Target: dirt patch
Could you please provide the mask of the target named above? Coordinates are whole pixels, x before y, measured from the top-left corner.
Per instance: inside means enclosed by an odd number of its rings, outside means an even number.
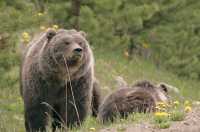
[[[132,124],[127,125],[123,127],[122,125],[119,130],[119,128],[108,128],[100,130],[100,132],[200,132],[200,107],[195,107],[192,112],[188,113],[183,121],[172,122],[169,128],[165,129],[154,128],[156,127],[152,124],[148,123]]]

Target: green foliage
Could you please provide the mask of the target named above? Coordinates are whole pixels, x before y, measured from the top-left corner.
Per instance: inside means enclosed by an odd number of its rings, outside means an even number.
[[[180,0],[170,1],[166,0],[162,1],[157,1],[153,0],[149,1],[144,0],[140,1],[132,1],[128,0],[118,1],[112,1],[102,0],[100,1],[93,1],[85,2],[81,8],[80,23],[80,27],[88,33],[92,44],[104,47],[105,45],[109,45],[112,47],[116,47],[119,45],[124,45],[124,49],[131,43],[130,39],[133,39],[141,48],[141,44],[145,42],[149,45],[150,50],[152,51],[150,59],[159,66],[164,66],[175,73],[180,76],[189,78],[194,79],[200,79],[199,47],[198,44],[200,40],[199,37],[199,25],[198,21],[200,18],[198,14],[200,2],[192,0],[186,1],[185,0],[181,1]]]
[[[34,5],[34,4],[25,0],[16,0],[14,1],[6,0],[0,2],[0,24],[1,22],[0,29],[0,66],[1,64],[0,71],[0,75],[1,73],[0,80],[0,88],[7,88],[11,86],[13,87],[14,85],[18,84],[19,74],[19,66],[20,60],[19,49],[21,33],[26,30],[26,31],[30,31],[34,30],[42,25],[46,25],[49,21],[49,17],[46,13],[40,16],[38,14],[39,12],[35,10]]]
[[[0,88],[9,88],[10,86],[15,87],[13,86],[18,85],[19,73],[19,67],[15,65],[19,65],[19,57],[15,55],[17,54],[9,53],[9,54],[4,52],[0,54],[0,66],[1,64],[0,71],[0,75],[1,73],[0,80]]]
[[[186,114],[182,111],[184,110],[180,111],[182,110],[174,110],[170,113],[171,115],[171,120],[174,121],[182,121],[184,119],[185,115]]]
[[[123,45],[122,50],[126,50],[130,44],[134,44],[137,47],[142,47],[145,42],[148,46],[148,50],[140,52],[141,48],[136,48],[135,54],[152,60],[158,67],[162,66],[182,77],[185,77],[193,79],[200,79],[200,68],[199,53],[200,47],[198,44],[200,40],[199,37],[199,15],[200,10],[199,8],[200,2],[193,0],[165,0],[161,1],[153,0],[150,1],[146,0],[123,0],[119,1],[111,0],[100,0],[102,1],[94,0],[88,0],[81,3],[79,22],[81,30],[86,31],[91,44],[99,48],[109,45],[109,48],[118,47],[119,45]],[[72,14],[71,1],[66,1],[62,0],[56,1],[49,1],[41,0],[43,1],[33,0],[30,2],[23,0],[17,0],[13,2],[6,0],[0,2],[0,17],[4,19],[0,19],[0,29],[1,33],[8,33],[12,39],[8,40],[15,40],[12,42],[6,42],[11,46],[16,44],[16,34],[13,38],[13,31],[19,34],[19,31],[36,29],[41,26],[49,27],[49,25],[56,24],[66,28],[72,28],[73,22],[75,18]],[[45,8],[42,16],[37,16],[38,11],[39,13],[38,5],[46,7]],[[147,58],[146,56],[146,52],[150,52]]]
[[[69,28],[70,24],[70,6],[71,6],[70,2],[62,0],[61,1],[55,2],[51,2],[45,7],[47,7],[47,11],[48,15],[50,15],[52,19],[53,22],[57,24],[62,25],[67,28]]]
[[[9,34],[6,36],[9,36],[9,41],[7,42],[6,43],[11,47],[15,46],[19,41],[20,32],[24,31],[25,30],[31,30],[42,25],[49,23],[49,16],[46,14],[39,16],[38,14],[39,12],[35,10],[34,4],[25,0],[21,0],[11,1],[7,0],[5,1],[0,3],[0,23],[2,23],[0,26],[0,32],[1,40],[5,38],[2,37],[4,34]],[[0,41],[0,45],[2,44]],[[10,48],[6,49],[9,50]]]
[[[169,121],[167,122],[162,122],[158,124],[157,125],[158,128],[165,129],[170,127],[170,122]]]
[[[145,40],[150,44],[152,49],[153,49],[153,53],[152,57],[156,57],[160,60],[160,64],[164,66],[175,73],[180,76],[189,78],[194,79],[199,79],[199,55],[198,50],[199,52],[199,48],[198,44],[200,40],[199,37],[198,29],[199,25],[197,22],[200,18],[196,13],[199,12],[198,4],[199,6],[200,4],[199,2],[189,1],[185,2],[178,1],[175,3],[181,3],[181,5],[174,9],[176,11],[169,12],[166,14],[164,18],[159,21],[161,22],[146,31],[146,33],[143,33],[138,37],[140,42],[140,40]]]

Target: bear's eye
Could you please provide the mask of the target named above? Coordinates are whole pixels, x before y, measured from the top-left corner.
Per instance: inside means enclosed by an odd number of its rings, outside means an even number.
[[[81,46],[84,44],[81,42],[77,43]]]
[[[69,42],[64,42],[65,45],[69,45],[71,43]]]

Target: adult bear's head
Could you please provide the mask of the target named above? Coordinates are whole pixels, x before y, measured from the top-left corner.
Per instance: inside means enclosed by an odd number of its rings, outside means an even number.
[[[85,33],[82,31],[79,32],[75,30],[67,30],[61,29],[57,32],[53,30],[51,30],[47,31],[46,36],[47,39],[46,43],[41,50],[41,55],[40,67],[42,67],[42,71],[47,70],[48,70],[48,72],[53,73],[59,76],[59,78],[66,79],[70,74],[70,78],[72,79],[81,77],[83,75],[91,68],[93,69],[93,55],[88,43]],[[45,74],[47,72],[42,72]]]

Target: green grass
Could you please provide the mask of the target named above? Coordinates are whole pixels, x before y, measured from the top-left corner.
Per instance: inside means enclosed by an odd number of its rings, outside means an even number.
[[[171,114],[171,120],[174,121],[182,121],[184,119],[185,115],[185,113],[179,110],[180,111],[173,111]]]
[[[145,79],[150,80],[154,82],[164,82],[169,84],[178,88],[183,96],[189,99],[197,100],[200,99],[199,82],[197,81],[187,79],[179,78],[175,75],[161,68],[159,70],[151,61],[142,59],[143,58],[136,57],[132,60],[131,61],[124,57],[123,52],[123,50],[115,49],[109,50],[105,50],[105,48],[100,48],[102,49],[94,50],[96,61],[95,69],[97,78],[99,78],[102,86],[104,88],[109,88],[109,90],[113,90],[115,85],[114,82],[114,78],[117,76],[122,76],[127,82],[131,84],[136,81]]]
[[[102,89],[104,96],[111,92],[115,89],[115,85],[114,80],[115,76],[121,76],[129,83],[135,82],[137,80],[145,79],[150,80],[154,82],[165,82],[179,88],[181,93],[185,97],[189,99],[196,100],[200,100],[200,93],[199,89],[200,83],[196,81],[185,79],[180,79],[175,75],[163,69],[159,69],[152,63],[148,60],[143,59],[138,57],[134,57],[134,59],[130,61],[123,55],[123,47],[118,49],[103,47],[105,48],[99,47],[94,47],[95,62],[96,60],[95,67],[95,72],[97,77],[100,81]],[[7,71],[2,71],[1,69],[2,76],[0,77],[1,81],[0,86],[0,131],[7,132],[14,132],[12,131],[20,132],[24,131],[23,106],[23,104],[19,92],[19,68],[16,64],[12,67],[7,69]],[[124,126],[120,126],[119,124],[123,124],[125,125],[133,122],[142,121],[148,118],[149,119],[148,115],[143,116],[141,115],[139,116],[133,116],[133,118],[129,118],[126,120],[120,120],[112,124],[105,125],[101,125],[96,119],[88,118],[84,124],[78,129],[73,127],[72,131],[88,132],[91,127],[98,129],[108,127],[123,127],[118,129],[122,130]]]

